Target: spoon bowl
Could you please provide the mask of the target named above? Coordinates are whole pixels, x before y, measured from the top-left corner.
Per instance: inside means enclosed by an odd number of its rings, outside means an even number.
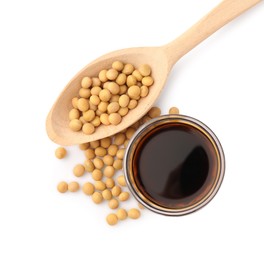
[[[46,124],[47,133],[50,139],[56,143],[62,145],[71,145],[94,141],[106,137],[110,136],[123,130],[133,124],[147,113],[156,101],[166,82],[169,73],[172,67],[178,60],[201,42],[230,21],[262,0],[224,0],[206,16],[175,40],[168,44],[160,47],[145,47],[131,48],[112,52],[97,59],[89,64],[76,74],[66,86],[51,109],[47,117]],[[119,60],[125,63],[130,63],[137,67],[142,64],[149,64],[152,70],[152,76],[154,80],[154,84],[149,89],[149,95],[138,101],[138,106],[134,109],[130,110],[128,114],[122,118],[121,124],[115,125],[100,125],[92,135],[85,135],[82,131],[74,132],[69,128],[69,120],[68,116],[69,112],[72,107],[71,101],[73,97],[77,96],[82,78],[85,76],[93,77],[99,74],[100,70],[110,68],[112,63],[117,60]]]
[[[63,145],[67,145],[78,144],[92,141],[115,134],[128,127],[134,123],[145,114],[149,111],[156,99],[158,98],[162,88],[165,84],[169,70],[168,61],[165,53],[162,48],[148,47],[150,48],[131,48],[112,52],[97,59],[85,67],[79,72],[73,78],[66,86],[50,111],[47,118],[48,137],[56,143]],[[73,97],[78,96],[81,80],[85,76],[93,77],[93,76],[98,74],[102,68],[110,68],[112,63],[117,60],[119,60],[125,63],[130,63],[137,67],[142,64],[151,64],[152,71],[152,75],[155,80],[154,84],[150,87],[148,96],[140,100],[136,109],[130,110],[128,115],[122,118],[121,124],[115,125],[100,125],[92,135],[85,135],[82,131],[74,132],[68,127],[69,123],[68,113],[72,109],[72,105],[71,101]]]

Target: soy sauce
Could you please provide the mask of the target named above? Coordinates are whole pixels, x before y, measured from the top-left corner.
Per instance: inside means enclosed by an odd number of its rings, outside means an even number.
[[[163,207],[172,208],[182,208],[188,206],[202,198],[212,186],[217,172],[217,158],[213,144],[203,132],[193,126],[174,122],[161,125],[155,128],[143,137],[138,146],[133,157],[134,179],[137,186],[144,196],[151,201]]]

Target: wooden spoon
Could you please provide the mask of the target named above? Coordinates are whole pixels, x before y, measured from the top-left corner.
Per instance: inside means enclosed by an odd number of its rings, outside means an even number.
[[[110,136],[128,127],[144,116],[153,105],[159,96],[164,86],[169,73],[173,65],[183,56],[191,50],[197,45],[212,34],[230,21],[235,18],[248,9],[262,0],[224,0],[206,16],[179,37],[170,43],[160,47],[153,47],[131,48],[112,52],[97,59],[82,69],[67,85],[62,92],[53,106],[47,117],[46,126],[48,136],[56,143],[62,145],[70,145],[88,142]],[[149,64],[152,69],[152,75],[154,79],[154,85],[150,87],[150,91],[147,97],[141,99],[136,108],[132,110],[123,118],[121,123],[116,126],[112,125],[106,126],[102,125],[96,129],[95,133],[91,135],[85,135],[82,131],[74,132],[68,127],[69,123],[68,114],[71,108],[71,101],[78,93],[82,77],[87,76],[91,77],[97,75],[100,70],[111,67],[111,63],[117,60],[127,63],[131,63],[137,67],[142,64]]]

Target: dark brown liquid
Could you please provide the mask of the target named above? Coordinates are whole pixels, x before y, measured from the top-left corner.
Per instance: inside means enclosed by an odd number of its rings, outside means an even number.
[[[161,206],[169,208],[180,208],[188,206],[201,199],[208,191],[212,186],[216,177],[217,161],[217,157],[214,150],[214,147],[208,138],[199,130],[192,126],[179,123],[169,123],[159,126],[154,129],[143,138],[136,149],[133,160],[134,175],[135,183],[144,196],[151,201]]]

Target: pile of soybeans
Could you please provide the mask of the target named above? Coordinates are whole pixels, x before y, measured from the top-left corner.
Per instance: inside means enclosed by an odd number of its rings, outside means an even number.
[[[102,69],[97,76],[92,78],[87,76],[83,77],[80,83],[79,95],[72,99],[72,108],[69,113],[69,126],[71,130],[77,132],[82,130],[83,133],[89,135],[93,134],[100,125],[117,125],[122,121],[122,117],[126,116],[130,110],[137,107],[139,100],[147,96],[149,92],[149,88],[153,85],[154,81],[151,75],[151,70],[150,66],[146,64],[140,65],[137,70],[132,64],[125,64],[120,61],[114,61],[110,69]]]
[[[143,124],[153,118],[160,116],[161,110],[154,106],[144,117],[132,126],[113,136],[96,141],[79,145],[79,147],[84,153],[86,159],[83,163],[75,165],[72,170],[75,178],[84,178],[90,174],[92,181],[86,182],[80,188],[80,184],[76,181],[68,182],[62,181],[58,184],[57,188],[60,193],[71,192],[78,192],[80,189],[84,195],[89,197],[97,205],[107,205],[111,211],[106,217],[106,222],[112,226],[126,219],[138,219],[141,215],[141,211],[145,208],[139,203],[137,208],[126,208],[126,202],[131,199],[133,199],[126,185],[126,182],[122,170],[125,151],[130,139],[131,139],[137,129]],[[60,147],[56,149],[55,154],[58,159],[64,158],[67,154],[66,148]],[[175,107],[171,107],[169,111],[170,114],[178,114],[179,110]]]

